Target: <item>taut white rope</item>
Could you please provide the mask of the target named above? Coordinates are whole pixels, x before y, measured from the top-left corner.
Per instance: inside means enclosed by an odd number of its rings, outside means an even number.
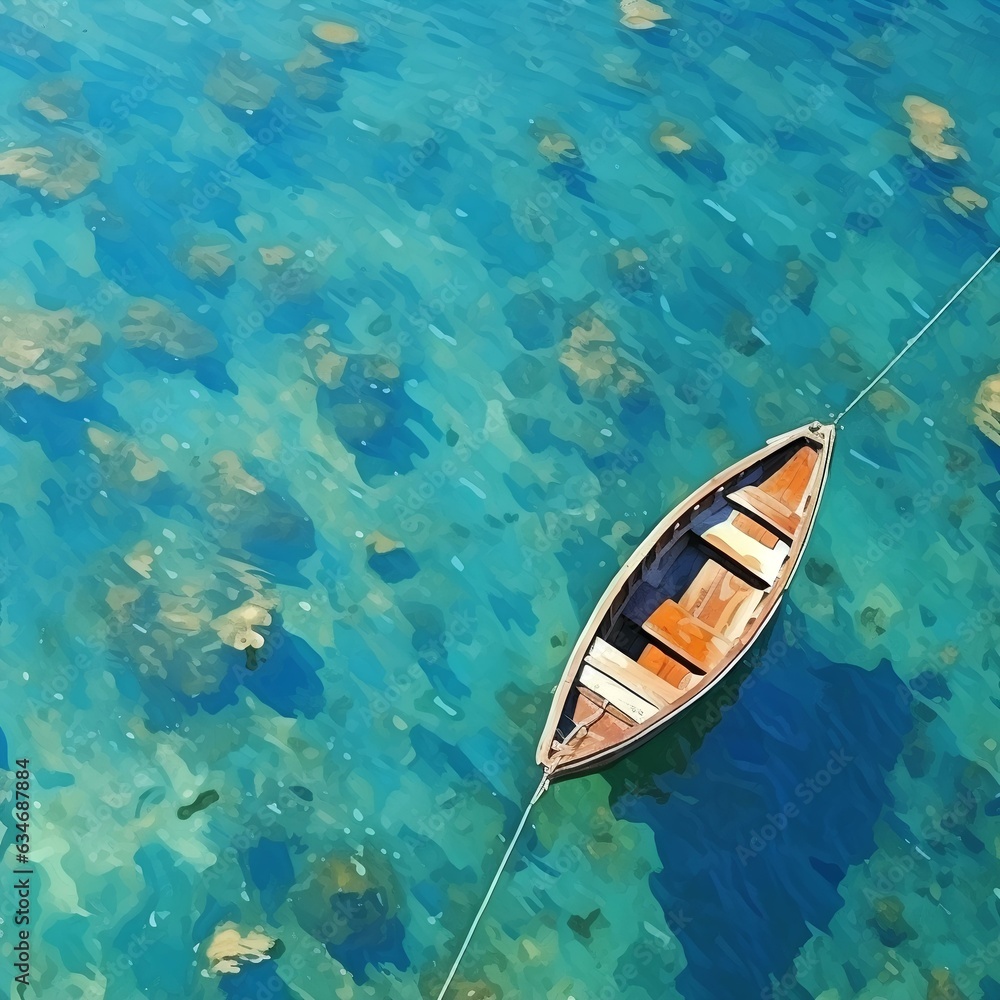
[[[478,925],[497,886],[508,861],[525,826],[532,808],[549,786],[549,779],[547,774],[542,780],[528,804],[514,833],[481,905],[462,944],[445,981],[438,995],[437,1000],[443,999],[456,973]]]
[[[835,419],[838,424],[846,415],[891,369],[906,353],[934,324],[979,276],[1000,253],[999,245],[972,275],[952,296],[938,312],[906,344],[875,378],[868,383],[865,387]]]

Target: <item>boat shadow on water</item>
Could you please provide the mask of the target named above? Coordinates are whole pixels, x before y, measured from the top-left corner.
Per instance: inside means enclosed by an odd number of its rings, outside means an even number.
[[[898,676],[886,660],[870,671],[829,661],[810,645],[804,617],[788,604],[737,671],[664,732],[604,773],[611,786],[610,804],[616,817],[647,824],[653,831],[663,870],[651,876],[650,886],[684,952],[685,969],[659,972],[652,960],[639,972],[644,984],[660,975],[688,1000],[741,1000],[764,995],[787,974],[816,927],[823,931],[844,902],[837,889],[849,867],[869,857],[875,848],[874,828],[891,795],[885,783],[913,722]]]

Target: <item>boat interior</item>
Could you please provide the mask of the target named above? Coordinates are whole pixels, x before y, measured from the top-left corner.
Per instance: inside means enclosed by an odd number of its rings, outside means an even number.
[[[621,742],[631,730],[668,707],[684,702],[726,667],[744,646],[744,636],[755,634],[754,624],[773,603],[770,599],[777,582],[779,595],[792,542],[818,480],[819,444],[801,438],[722,486],[690,510],[657,541],[612,602],[585,657],[557,728],[553,750],[586,757],[611,743]]]

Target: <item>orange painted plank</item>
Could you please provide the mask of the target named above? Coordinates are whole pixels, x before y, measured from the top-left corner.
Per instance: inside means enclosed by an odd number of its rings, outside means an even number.
[[[698,614],[700,620],[720,633],[724,633],[746,602],[752,599],[755,605],[759,603],[762,591],[750,586],[731,573],[725,572],[719,579],[708,599]]]
[[[808,445],[802,445],[789,460],[760,486],[761,490],[785,505],[791,511],[797,510],[803,500],[819,455],[818,450]]]
[[[670,649],[684,657],[701,670],[709,672],[719,665],[731,647],[730,641],[691,615],[675,602],[668,599],[646,620],[643,627]]]
[[[696,676],[688,667],[650,643],[645,648],[639,657],[637,662],[646,669],[679,689],[683,689],[686,683],[690,683],[689,679]]]

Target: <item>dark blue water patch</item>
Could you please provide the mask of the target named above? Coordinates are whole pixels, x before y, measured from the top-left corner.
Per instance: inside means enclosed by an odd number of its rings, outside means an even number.
[[[452,133],[439,129],[418,144],[412,145],[401,140],[383,142],[374,147],[370,166],[370,173],[372,177],[392,186],[407,204],[419,211],[428,204],[439,205],[443,197],[442,188],[434,177],[434,172],[449,174],[453,168],[442,144],[446,142],[450,144],[455,141]],[[464,143],[460,143],[463,155],[470,156],[470,151]]]
[[[504,318],[515,339],[527,350],[535,350],[554,346],[562,333],[562,318],[553,299],[543,292],[534,291],[527,293],[514,295],[503,307]]]
[[[324,689],[318,673],[323,664],[322,658],[304,640],[284,630],[279,612],[273,612],[270,626],[255,626],[256,630],[265,636],[264,646],[259,650],[242,651],[226,648],[223,654],[230,662],[214,688],[190,696],[170,679],[171,669],[168,664],[166,678],[140,674],[133,662],[123,658],[115,672],[116,685],[121,695],[132,703],[143,703],[148,727],[153,732],[179,729],[186,718],[200,711],[214,715],[239,702],[241,685],[279,714],[292,719],[299,714],[312,719],[325,708]]]
[[[228,1000],[293,1000],[297,1000],[302,996],[298,991],[292,993],[281,974],[281,967],[275,960],[267,960],[259,963],[247,962],[240,963],[239,972],[218,975],[219,992]]]
[[[421,725],[415,725],[411,731],[411,744],[416,757],[409,767],[425,780],[434,775],[439,777],[449,769],[460,784],[455,793],[459,798],[450,808],[455,808],[462,797],[485,795],[482,789],[484,785],[496,791],[496,796],[489,795],[489,801],[504,811],[504,829],[512,829],[519,820],[527,798],[514,800],[504,794],[502,785],[503,775],[487,774],[467,753],[464,748],[450,744],[445,739]],[[495,760],[503,747],[495,742],[493,734],[480,733],[470,741],[470,747],[477,751],[477,758],[488,763]]]
[[[578,164],[568,163],[553,163],[539,171],[540,176],[552,178],[556,183],[560,183],[570,195],[586,202],[593,202],[594,198],[590,195],[587,185],[596,182],[596,178],[588,171],[581,160]]]
[[[143,346],[129,347],[128,353],[134,356],[136,364],[128,367],[137,372],[141,370],[159,370],[172,375],[190,372],[199,383],[212,392],[238,394],[238,386],[229,376],[226,366],[226,360],[218,355],[228,355],[228,351],[217,349],[214,353],[188,359],[174,357],[162,349]]]
[[[262,907],[269,921],[274,922],[277,911],[287,900],[289,891],[295,882],[295,874],[287,843],[262,837],[257,843],[248,849],[242,866],[249,882],[256,886]]]
[[[843,253],[843,242],[839,239],[833,239],[824,231],[818,230],[813,232],[811,239],[814,247],[827,261],[834,262],[839,261]]]
[[[779,149],[786,151],[811,153],[817,155],[829,156],[836,152],[845,156],[849,153],[847,149],[821,133],[797,122],[792,116],[780,119],[774,133]]]
[[[10,771],[8,752],[8,743],[6,734],[2,728],[0,728],[0,769]]]
[[[684,155],[686,162],[713,183],[721,183],[727,180],[727,174],[724,155],[716,148],[706,143],[698,143]]]
[[[959,274],[965,272],[971,243],[969,232],[942,219],[927,215],[923,220],[926,245],[934,247],[936,253],[942,256],[953,265],[949,268],[942,268],[942,273],[949,273]],[[982,252],[989,253],[990,247],[983,246],[981,234],[989,232],[987,226],[974,223],[970,227],[978,235],[973,246],[978,245]]]
[[[445,913],[449,907],[449,899],[443,883],[437,881],[425,880],[411,886],[410,895],[429,913]]]
[[[398,916],[393,916],[383,921],[362,927],[337,944],[326,944],[327,952],[347,970],[358,984],[363,984],[369,980],[368,965],[380,970],[388,966],[393,966],[402,972],[409,968],[410,960],[404,948],[405,929]],[[370,890],[362,904],[371,907],[384,907],[378,894]],[[338,907],[338,897],[331,897],[331,906],[336,913]],[[342,901],[339,908],[350,907],[351,903]]]
[[[76,476],[68,475],[65,485],[52,480],[44,480],[40,486],[48,501],[43,506],[50,518],[55,534],[73,545],[74,552],[81,558],[107,549],[109,533],[141,528],[143,507],[162,516],[175,516],[182,507],[193,514],[193,508],[185,507],[188,493],[163,475],[137,486],[126,494],[99,478],[91,479],[95,472],[94,464],[82,460],[72,464],[80,473]],[[110,513],[101,516],[92,510],[92,503],[98,490],[105,492]]]
[[[295,103],[322,113],[328,113],[338,111],[346,89],[346,83],[339,64],[331,62],[317,67],[309,68],[302,67],[293,73],[297,91]]]
[[[94,184],[93,195],[106,207],[99,213],[87,212],[87,224],[92,228],[95,245],[95,258],[102,272],[132,295],[176,302],[183,313],[193,315],[204,301],[205,292],[195,281],[182,272],[167,251],[177,246],[173,226],[185,196],[178,184],[178,177],[166,166],[145,160],[137,165],[124,164],[116,168],[114,185]]]
[[[56,310],[69,306],[79,310],[80,305],[95,300],[102,283],[97,277],[85,277],[68,265],[56,250],[43,241],[37,239],[32,245],[37,257],[37,264],[29,260],[22,266],[23,273],[35,290],[35,301],[39,307],[49,310]]]
[[[81,94],[88,104],[87,120],[105,136],[113,136],[130,126],[130,117],[141,118],[161,128],[168,134],[174,135],[183,122],[183,115],[178,109],[152,100],[156,87],[147,87],[141,82],[145,78],[148,83],[158,84],[159,78],[147,68],[137,76],[134,72],[125,70],[117,71],[112,67],[105,66],[106,72],[120,74],[114,82],[106,83],[99,80],[89,80],[81,86]]]
[[[873,229],[882,227],[882,223],[872,215],[866,212],[851,212],[845,217],[844,224],[846,229],[861,236],[867,236]]]
[[[633,389],[621,397],[620,425],[624,433],[634,442],[647,445],[657,436],[665,440],[669,437],[666,427],[666,414],[660,401],[655,393],[646,383]]]
[[[916,676],[909,685],[912,690],[925,698],[932,701],[938,699],[946,701],[951,699],[952,693],[945,677],[940,671],[926,670]]]
[[[225,922],[237,923],[240,918],[240,908],[234,903],[221,901],[208,894],[197,918],[193,921],[190,938],[191,944],[199,944],[207,939],[219,925]]]
[[[514,221],[511,208],[496,199],[495,194],[480,192],[474,184],[458,193],[455,204],[447,207],[462,210],[464,214],[456,230],[466,230],[474,239],[483,252],[483,264],[489,269],[502,266],[509,274],[524,275],[539,270],[551,261],[553,253],[551,245],[530,241],[521,235]],[[505,282],[497,281],[502,286]]]
[[[427,447],[406,424],[415,422],[434,438],[440,439],[441,433],[429,411],[410,398],[405,387],[409,372],[404,366],[398,378],[387,379],[372,368],[372,356],[358,355],[349,359],[342,376],[342,384],[335,388],[320,386],[317,392],[317,409],[324,424],[331,427],[341,441],[354,455],[359,472],[367,483],[378,477],[413,471],[415,458],[426,458],[429,454]]]
[[[314,291],[300,290],[298,285],[309,278],[304,269],[301,277],[295,277],[293,272],[285,272],[289,275],[285,282],[279,277],[270,290],[266,285],[261,291],[259,308],[254,306],[247,317],[250,328],[274,337],[285,335],[292,331],[302,330],[312,323],[317,315],[323,315],[326,311],[324,293],[320,290]]]
[[[854,450],[877,464],[880,468],[870,470],[872,476],[879,477],[886,470],[900,472],[899,455],[897,450],[885,434],[880,426],[877,431],[863,431],[859,428],[854,429],[854,439],[851,443]]]
[[[1000,472],[1000,445],[996,442],[977,429],[975,432],[975,438],[979,445],[987,460]],[[990,489],[993,487],[984,487],[984,489]]]
[[[795,0],[786,0],[790,8],[804,21],[823,33],[831,36],[842,43],[846,43],[850,40],[847,34],[830,21],[821,19],[812,14]]]
[[[323,665],[322,657],[303,639],[283,629],[281,614],[273,611],[271,625],[258,627],[258,631],[265,636],[265,643],[260,652],[256,669],[244,671],[241,676],[243,685],[271,708],[283,716],[293,718],[298,714],[312,719],[324,709],[324,688],[318,673]]]
[[[446,625],[444,616],[440,608],[412,600],[401,600],[399,604],[400,611],[412,627],[411,644],[417,655],[417,663],[436,691],[456,699],[461,699],[470,695],[470,689],[457,675],[449,663],[448,644],[451,634]]]
[[[22,440],[38,441],[49,460],[55,461],[78,452],[83,444],[87,420],[101,424],[113,430],[128,433],[129,427],[120,417],[117,410],[95,389],[80,399],[72,401],[60,401],[51,396],[37,392],[29,386],[20,386],[7,395],[7,406],[0,406],[0,427]]]
[[[983,994],[982,1000],[1000,1000],[1000,982],[989,975],[979,982],[979,987]]]
[[[399,583],[416,575],[419,571],[420,567],[416,560],[410,552],[404,548],[398,548],[388,552],[380,553],[373,551],[368,558],[368,566],[385,582],[391,584]]]
[[[875,848],[873,828],[893,799],[886,782],[912,726],[912,715],[896,696],[901,680],[886,660],[872,671],[830,661],[801,641],[798,647],[745,687],[677,773],[656,773],[652,778],[658,793],[621,796],[615,812],[652,826],[660,856],[671,860],[663,873],[652,877],[652,890],[677,931],[688,961],[676,984],[686,1000],[746,1000],[783,975],[815,927],[825,931],[843,901],[836,888],[847,869],[869,857]],[[672,740],[669,733],[659,738],[661,744]],[[655,761],[651,751],[642,760]]]
[[[550,448],[564,455],[582,454],[582,449],[575,444],[559,437],[552,432],[552,424],[550,420],[523,413],[513,412],[508,414],[508,420],[513,434],[534,454],[539,454]]]
[[[296,565],[316,552],[315,525],[291,493],[285,483],[272,481],[268,483],[268,488],[243,503],[241,517],[232,524],[231,530],[237,534],[244,551],[252,557],[252,562],[280,582],[301,581],[302,577],[296,570]],[[256,460],[250,459],[244,463],[249,474],[265,478]]]
[[[253,144],[248,150],[239,156],[237,163],[239,169],[261,180],[280,178],[283,187],[298,190],[319,190],[323,185],[314,172],[302,165],[307,161],[311,163],[317,162],[307,155],[311,148],[318,152],[323,141],[319,130],[302,124],[305,120],[303,114],[273,101],[268,107],[249,116],[239,109],[224,107],[223,113],[246,131]]]

